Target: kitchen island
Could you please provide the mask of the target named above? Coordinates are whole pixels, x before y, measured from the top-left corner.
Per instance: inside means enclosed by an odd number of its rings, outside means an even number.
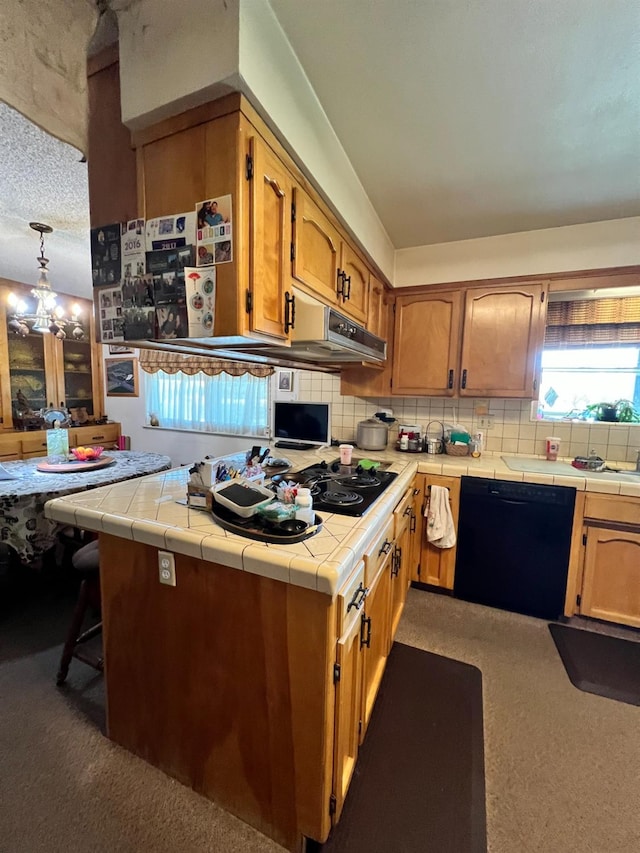
[[[138,480],[52,501],[46,506],[49,517],[99,532],[108,736],[118,743],[226,808],[291,850],[301,850],[307,837],[323,842],[341,809],[360,741],[360,696],[368,721],[408,583],[408,574],[399,572],[398,536],[406,536],[408,521],[400,529],[393,511],[411,490],[417,462],[399,454],[389,468],[398,476],[362,518],[322,513],[323,529],[303,542],[283,546],[256,542],[220,528],[208,512],[175,503],[185,498],[188,469],[180,468]],[[158,550],[171,552],[175,561],[176,587],[159,583]],[[337,454],[326,451],[288,454],[295,470]],[[352,667],[345,655],[337,662],[338,645],[346,633],[356,666]],[[350,711],[350,725],[345,729],[345,711]]]
[[[108,735],[116,742],[238,815],[290,850],[302,850],[305,837],[322,842],[339,817],[403,605],[410,576],[406,568],[412,500],[420,507],[424,497],[414,495],[414,485],[434,476],[453,482],[465,475],[572,485],[580,495],[573,529],[577,555],[581,546],[585,499],[632,501],[629,512],[635,513],[640,483],[583,476],[557,478],[563,475],[515,472],[498,456],[485,455],[478,460],[387,451],[365,455],[388,460],[397,477],[362,518],[323,513],[323,529],[305,542],[287,545],[262,544],[221,529],[207,512],[175,503],[185,497],[188,472],[183,468],[49,502],[48,516],[100,533]],[[176,587],[159,584],[158,550],[168,550],[175,559]],[[337,451],[289,452],[294,470],[337,455]],[[578,557],[571,557],[570,586],[580,574]]]

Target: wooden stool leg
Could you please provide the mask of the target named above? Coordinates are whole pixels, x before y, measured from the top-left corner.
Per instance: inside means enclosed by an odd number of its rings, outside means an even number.
[[[83,580],[80,585],[79,596],[74,611],[71,625],[64,645],[56,680],[58,686],[62,685],[65,681],[68,673],[69,667],[84,618],[88,603],[88,585],[86,580]]]

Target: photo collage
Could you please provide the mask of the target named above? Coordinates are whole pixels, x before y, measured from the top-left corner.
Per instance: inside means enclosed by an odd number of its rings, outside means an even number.
[[[96,291],[97,319],[100,340],[105,343],[151,339],[167,339],[183,337],[209,337],[213,334],[215,311],[216,264],[232,261],[231,195],[199,203],[194,211],[147,220],[139,219],[93,229],[91,235],[93,285]],[[211,260],[206,264],[202,261],[203,256]]]

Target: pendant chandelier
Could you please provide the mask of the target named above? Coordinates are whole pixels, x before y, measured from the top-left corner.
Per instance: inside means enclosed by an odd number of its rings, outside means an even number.
[[[36,286],[31,289],[31,295],[36,301],[34,312],[29,313],[29,307],[24,299],[12,292],[7,299],[11,309],[8,325],[9,330],[24,337],[31,332],[50,332],[63,340],[67,335],[67,328],[76,340],[84,339],[84,330],[79,321],[80,309],[77,304],[73,304],[70,319],[65,318],[63,309],[57,303],[57,294],[52,290],[48,275],[48,267],[49,259],[44,256],[44,235],[52,233],[53,229],[48,225],[38,222],[29,222],[30,228],[40,233],[39,277]]]

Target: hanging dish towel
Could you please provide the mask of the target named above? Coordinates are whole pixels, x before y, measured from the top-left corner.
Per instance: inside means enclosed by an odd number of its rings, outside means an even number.
[[[439,548],[452,548],[456,543],[455,528],[449,502],[449,490],[443,486],[430,486],[430,493],[425,509],[424,514],[427,519],[427,538],[430,543]]]

